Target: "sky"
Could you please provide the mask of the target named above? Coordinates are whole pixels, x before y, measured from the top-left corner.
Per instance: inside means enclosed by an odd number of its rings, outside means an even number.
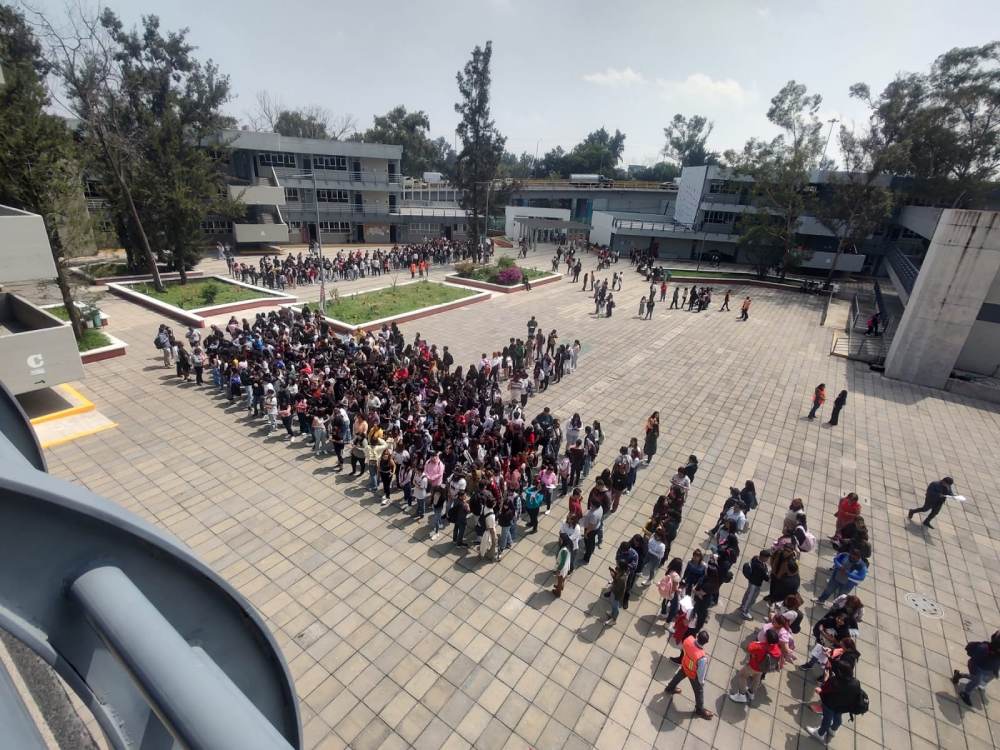
[[[700,3],[671,0],[469,0],[463,3],[444,0],[357,2],[310,0],[105,0],[131,26],[147,13],[159,14],[164,30],[186,27],[201,59],[211,58],[230,76],[234,97],[226,109],[241,120],[254,106],[257,91],[265,90],[288,107],[318,104],[336,115],[353,114],[361,129],[398,104],[429,114],[432,135],[454,140],[456,75],[476,45],[493,40],[492,114],[511,151],[540,156],[559,144],[568,150],[595,128],[621,129],[626,135],[624,164],[651,164],[661,158],[663,128],[675,113],[705,115],[715,123],[708,147],[718,151],[741,147],[748,138],[775,135],[765,116],[770,98],[791,78],[823,96],[822,119],[863,123],[865,108],[848,96],[849,85],[862,80],[878,92],[899,72],[925,72],[936,56],[956,46],[980,45],[1000,36],[1000,1],[960,0],[946,5],[936,0],[814,0],[810,1],[722,0]],[[30,4],[57,19],[65,13],[64,0],[36,0]],[[836,157],[835,137],[829,155]]]

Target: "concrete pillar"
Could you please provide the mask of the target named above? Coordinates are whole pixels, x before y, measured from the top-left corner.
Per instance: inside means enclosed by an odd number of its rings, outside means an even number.
[[[970,211],[949,209],[943,211],[902,318],[897,328],[887,356],[885,373],[888,377],[930,387],[944,388],[1000,269],[1000,211]]]

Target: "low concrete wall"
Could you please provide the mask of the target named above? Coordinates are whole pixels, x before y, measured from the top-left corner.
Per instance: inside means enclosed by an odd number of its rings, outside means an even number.
[[[1000,404],[1000,389],[994,384],[987,384],[975,381],[966,381],[955,378],[949,378],[945,385],[945,390],[965,397],[977,399],[993,403]]]
[[[153,277],[149,274],[142,274],[115,276],[92,276],[86,272],[86,266],[81,267],[73,267],[69,269],[70,273],[89,282],[93,285],[102,285],[110,283],[151,282]],[[164,271],[160,275],[162,281],[176,281],[180,279],[180,273]],[[187,279],[204,278],[205,274],[201,271],[187,271]]]
[[[14,294],[0,292],[0,317],[15,330],[0,336],[0,377],[14,395],[83,379],[84,373],[73,331],[60,320]]]
[[[470,279],[462,277],[457,274],[450,274],[445,276],[445,280],[454,285],[471,287],[492,292],[507,294],[526,291],[522,283],[512,286],[505,286],[501,285],[474,279]],[[532,288],[557,281],[564,276],[560,273],[552,273],[544,277],[530,281]]]
[[[81,352],[80,357],[83,364],[88,364],[116,357],[123,356],[127,353],[128,344],[121,340],[106,333],[105,334],[111,342],[108,346],[92,349],[86,352]]]
[[[261,292],[261,297],[257,298],[187,310],[162,302],[130,288],[130,283],[117,284],[113,283],[108,285],[108,289],[111,293],[171,318],[186,325],[199,328],[206,326],[206,318],[254,308],[271,307],[296,301],[297,297],[289,294],[247,284],[220,276],[215,275],[203,277]]]

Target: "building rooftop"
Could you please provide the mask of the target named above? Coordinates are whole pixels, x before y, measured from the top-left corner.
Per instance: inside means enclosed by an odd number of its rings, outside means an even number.
[[[240,130],[222,130],[217,135],[207,139],[207,145],[220,144],[235,149],[329,155],[393,159],[401,159],[403,147],[398,145],[290,137],[274,133],[244,131]]]

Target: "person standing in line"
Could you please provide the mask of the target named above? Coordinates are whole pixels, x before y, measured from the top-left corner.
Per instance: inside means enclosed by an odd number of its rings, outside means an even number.
[[[646,304],[646,297],[644,296],[640,298],[638,316],[641,320],[645,316]]]
[[[666,297],[667,285],[666,280],[662,280],[660,286],[660,292],[659,301],[664,302]]]
[[[741,312],[740,321],[747,321],[749,318],[749,311],[752,300],[748,295],[744,300],[741,305]]]
[[[727,290],[724,296],[724,300],[722,306],[720,307],[720,311],[730,311],[729,303],[731,294],[731,290]]]
[[[849,553],[845,552],[839,553],[833,559],[833,569],[827,584],[823,591],[815,601],[823,604],[832,594],[836,597],[850,593],[867,577],[867,566],[862,558],[860,550],[852,549]]]
[[[651,295],[646,302],[645,320],[650,320],[655,306],[655,299]]]
[[[814,394],[812,400],[812,407],[808,415],[808,419],[812,420],[815,419],[817,411],[821,408],[825,401],[826,395],[825,384],[821,382],[814,390]]]
[[[965,648],[969,658],[967,665],[968,672],[964,673],[954,669],[951,679],[952,683],[957,687],[962,679],[968,680],[964,689],[960,691],[960,696],[964,703],[971,707],[971,693],[976,688],[983,689],[987,683],[1000,676],[1000,631],[995,631],[991,637],[990,641],[969,642]]]
[[[843,713],[855,713],[865,696],[858,680],[854,677],[852,662],[839,660],[833,663],[828,677],[819,689],[822,712],[822,721],[818,727],[807,727],[807,732],[813,737],[825,744],[829,744],[841,725]]]
[[[727,696],[736,703],[747,703],[753,699],[755,691],[766,673],[779,670],[781,661],[782,653],[779,643],[779,633],[773,629],[766,632],[764,642],[753,638],[747,647],[748,661],[737,674],[734,683],[735,691]]]
[[[954,480],[950,477],[945,477],[941,480],[929,483],[926,492],[924,505],[918,508],[910,509],[908,513],[908,520],[912,518],[914,514],[929,512],[923,521],[923,525],[929,528],[934,528],[930,522],[940,511],[947,498],[955,495]]]
[[[607,627],[615,624],[627,591],[628,569],[620,563],[615,567],[608,567],[611,575],[610,597],[611,609],[611,613],[605,623]]]
[[[684,468],[684,474],[688,477],[690,485],[693,485],[694,479],[699,466],[698,458],[693,454],[689,456],[688,461]]]
[[[833,409],[829,420],[827,424],[831,426],[837,426],[839,422],[839,416],[841,412],[846,404],[848,392],[847,390],[842,390],[835,399],[833,405]]]
[[[675,285],[671,303],[669,309],[678,309],[678,298],[680,290],[679,287],[676,286]]]
[[[704,686],[707,675],[708,658],[704,648],[710,640],[707,632],[701,631],[694,635],[689,635],[682,641],[682,650],[681,669],[677,670],[665,689],[668,694],[680,694],[679,683],[686,677],[689,681],[694,692],[696,705],[695,713],[698,717],[708,720],[713,718],[715,714],[704,707]]]
[[[684,309],[687,305],[687,301],[688,289],[685,287],[683,290],[683,295],[680,306],[680,309]]]
[[[564,533],[560,533],[559,540],[559,546],[556,557],[556,581],[553,590],[553,595],[559,599],[564,588],[565,582],[572,569],[572,563],[573,551],[572,542],[568,535]]]
[[[645,437],[643,449],[643,454],[648,465],[651,461],[657,450],[657,443],[660,430],[660,420],[658,411],[654,411],[646,421],[645,430]]]
[[[742,571],[743,576],[747,579],[748,585],[737,611],[744,620],[753,620],[751,610],[756,601],[764,582],[769,581],[769,563],[772,552],[768,549],[764,549],[743,566]]]

